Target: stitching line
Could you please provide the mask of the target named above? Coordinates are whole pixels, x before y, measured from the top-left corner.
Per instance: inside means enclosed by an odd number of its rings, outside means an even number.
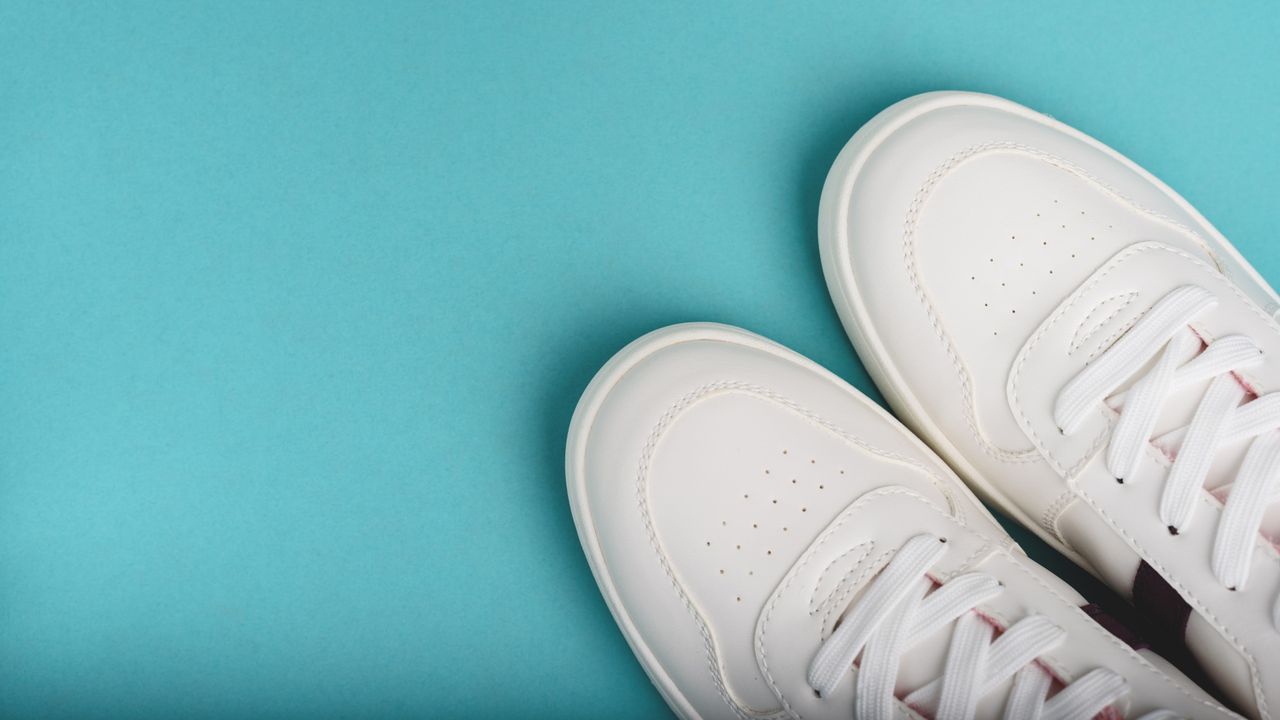
[[[928,316],[930,322],[954,367],[961,384],[963,414],[970,432],[984,453],[1004,462],[1023,463],[1039,461],[1036,450],[1009,451],[991,444],[982,433],[977,421],[975,400],[971,378],[941,321],[930,298],[924,288],[916,261],[915,233],[921,210],[941,179],[964,162],[986,153],[1001,152],[1022,153],[1077,176],[1133,209],[1159,221],[1186,236],[1203,249],[1209,257],[1216,257],[1208,245],[1194,230],[1172,218],[1145,207],[1121,193],[1079,167],[1057,156],[1020,143],[998,141],[975,145],[960,151],[943,162],[934,169],[915,193],[904,222],[904,261],[913,287]]]
[[[1074,493],[1069,489],[1065,491],[1046,508],[1040,519],[1042,527],[1061,540],[1062,536],[1057,527],[1059,519],[1076,498]]]
[[[1156,668],[1135,650],[1108,632],[1103,631],[1101,634],[1105,640],[1137,662],[1159,680],[1173,688],[1188,699],[1210,709],[1225,712],[1225,708],[1215,703],[1192,696],[1186,688],[1175,682],[1167,675]],[[1018,562],[1012,561],[1011,565],[1065,605],[1069,606],[1075,613],[1084,617],[1092,622],[1080,607],[1070,602],[1042,579]],[[1006,555],[1007,559],[1013,560],[1011,556]]]
[[[1125,249],[1108,262],[1107,266],[1078,289],[1067,302],[1051,315],[1034,334],[1016,359],[1010,379],[1010,388],[1013,395],[1013,408],[1023,428],[1043,455],[1059,473],[1069,478],[1073,477],[1106,441],[1111,422],[1103,410],[1099,411],[1107,421],[1081,459],[1069,469],[1065,468],[1057,456],[1048,447],[1023,409],[1021,393],[1022,372],[1029,358],[1039,344],[1070,310],[1085,298],[1090,290],[1122,265],[1122,261],[1136,254],[1157,250],[1174,254],[1199,263],[1197,259],[1182,251],[1162,245],[1140,244]]]
[[[853,546],[830,562],[818,577],[809,604],[810,615],[814,615],[819,607],[828,603],[841,586],[862,564],[873,550],[875,545],[875,541],[869,541]],[[843,574],[842,578],[820,603],[818,599],[818,594],[827,575],[837,563],[854,553],[861,551],[862,555],[854,565]]]
[[[763,675],[770,686],[783,703],[785,709],[799,720],[804,717],[792,707],[773,677],[768,662],[768,653],[765,647],[765,640],[772,615],[778,601],[794,582],[804,567],[816,556],[818,552],[850,518],[854,510],[884,496],[893,495],[909,496],[924,504],[945,517],[944,513],[926,498],[905,488],[895,486],[874,490],[865,494],[842,512],[840,517],[824,531],[817,542],[807,550],[799,563],[788,572],[785,582],[771,599],[760,621],[756,635],[757,654]],[[962,522],[956,521],[960,526],[964,527]]]
[[[826,639],[834,630],[834,622],[838,618],[836,611],[846,604],[848,600],[863,581],[883,568],[895,551],[891,549],[883,552],[854,579],[843,588],[839,596],[829,603],[820,621],[820,639]]]
[[[1245,659],[1249,667],[1255,698],[1260,714],[1265,718],[1270,718],[1265,697],[1261,694],[1261,680],[1254,658],[1235,635],[1231,633],[1212,611],[1202,603],[1182,584],[1168,572],[1162,564],[1152,558],[1141,543],[1120,526],[1088,492],[1082,489],[1078,493],[1104,520],[1115,531],[1127,540],[1129,544],[1140,556],[1145,561],[1179,592],[1202,616],[1206,618],[1219,633],[1229,640],[1233,646]],[[1212,502],[1206,497],[1202,496],[1200,500],[1212,506]]]
[[[1144,314],[1144,312],[1136,315],[1124,323],[1119,327],[1113,333],[1102,340],[1090,353],[1085,362],[1091,362],[1095,359],[1106,349],[1131,329]]]
[[[1068,351],[1068,355],[1074,354],[1086,342],[1096,334],[1133,302],[1139,293],[1135,291],[1130,291],[1125,293],[1117,293],[1097,303],[1084,317],[1073,335]],[[1106,316],[1095,323],[1086,330],[1086,324],[1100,309],[1118,300],[1121,304]]]
[[[1215,279],[1221,280],[1249,310],[1270,326],[1273,331],[1280,332],[1274,318],[1258,309],[1239,288],[1222,278],[1221,274],[1199,259],[1183,251],[1163,245],[1144,244],[1130,247],[1116,256],[1104,271],[1098,274],[1078,290],[1070,301],[1051,316],[1033,337],[1019,357],[1010,381],[1020,422],[1036,444],[1055,467],[1060,467],[1060,462],[1048,449],[1024,412],[1018,390],[1022,369],[1032,349],[1076,302],[1080,300],[1101,280],[1119,267],[1122,261],[1133,255],[1156,251],[1170,253],[1187,260],[1196,266],[1214,273]],[[1142,544],[1120,526],[1086,490],[1077,487],[1077,492],[1104,520],[1112,529],[1126,539],[1132,548],[1165,579],[1242,654],[1249,666],[1256,703],[1263,717],[1270,717],[1265,697],[1261,693],[1261,681],[1254,658],[1243,645],[1203,603],[1183,585],[1175,581],[1160,562],[1155,560]],[[1082,468],[1109,436],[1111,422],[1109,419],[1092,447],[1067,475],[1073,476]],[[1207,492],[1202,492],[1201,500],[1213,506]]]
[[[660,438],[680,414],[699,401],[714,394],[733,391],[746,393],[779,404],[868,454],[907,465],[921,471],[954,508],[955,500],[950,490],[935,472],[920,462],[893,452],[880,449],[854,436],[780,394],[753,384],[734,381],[719,381],[706,384],[690,392],[671,405],[656,422],[641,449],[636,478],[636,502],[651,547],[656,553],[659,563],[681,602],[694,621],[702,638],[706,657],[706,664],[718,693],[735,714],[743,720],[761,717],[765,714],[742,708],[729,692],[724,680],[723,671],[709,627],[676,577],[658,537],[650,509],[647,489],[650,466]]]

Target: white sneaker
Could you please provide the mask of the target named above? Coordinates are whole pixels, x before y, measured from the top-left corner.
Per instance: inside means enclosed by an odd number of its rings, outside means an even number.
[[[1025,557],[947,467],[885,412],[816,364],[753,334],[726,326],[695,324],[670,327],[634,341],[599,372],[579,403],[569,434],[566,463],[569,492],[579,535],[604,596],[631,646],[672,708],[683,718],[1087,718],[1104,711],[1107,717],[1234,717],[1151,652],[1131,647],[1090,618],[1081,596]]]
[[[1280,328],[1273,319],[1280,300],[1228,242],[1176,193],[1114,151],[1063,124],[1008,101],[984,95],[950,92],[917,96],[888,108],[859,131],[839,156],[825,184],[819,217],[825,275],[842,320],[870,373],[902,419],[939,452],[982,495],[1091,571],[1182,638],[1229,699],[1254,718],[1280,717],[1280,504],[1280,394]]]

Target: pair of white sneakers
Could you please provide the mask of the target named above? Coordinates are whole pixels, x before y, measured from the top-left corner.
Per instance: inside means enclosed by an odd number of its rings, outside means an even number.
[[[824,273],[841,320],[877,385],[913,434],[838,377],[795,353],[741,329],[711,324],[678,325],[648,334],[618,353],[592,381],[575,412],[566,449],[569,492],[579,535],[602,592],[632,648],[672,708],[683,718],[1216,718],[1237,716],[1160,657],[1093,611],[1071,587],[1027,558],[970,492],[970,488],[1100,578],[1184,643],[1229,704],[1251,718],[1280,718],[1280,409],[1280,298],[1208,222],[1168,187],[1111,149],[1043,115],[996,97],[949,91],[912,97],[882,112],[855,135],[835,162],[822,195],[819,228]]]

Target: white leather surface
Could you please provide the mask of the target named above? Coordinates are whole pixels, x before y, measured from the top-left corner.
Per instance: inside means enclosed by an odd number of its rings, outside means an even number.
[[[867,586],[874,573],[886,564],[894,552],[916,534],[931,533],[948,539],[948,553],[935,569],[940,580],[957,573],[994,551],[997,546],[982,536],[967,531],[946,512],[919,495],[901,486],[888,486],[865,494],[843,511],[798,562],[764,607],[756,633],[756,656],[771,685],[789,710],[801,717],[848,717],[848,708],[853,707],[853,672],[830,697],[817,698],[806,682],[806,675],[814,648],[830,634],[835,620],[830,610],[844,610],[815,603],[816,589],[824,585],[829,564],[853,549],[870,551],[865,562],[853,569],[842,595],[851,599]],[[922,683],[940,674],[943,654],[928,658],[929,667],[911,667]],[[845,709],[844,716],[831,708]]]
[[[1041,327],[1014,364],[1009,391],[1010,404],[1047,459],[1074,482],[1078,495],[1126,546],[1160,572],[1192,606],[1202,621],[1224,638],[1225,644],[1243,656],[1261,702],[1280,693],[1280,656],[1275,652],[1280,635],[1271,622],[1271,608],[1280,592],[1280,560],[1274,547],[1259,535],[1249,585],[1232,593],[1214,579],[1209,562],[1221,504],[1206,491],[1191,524],[1172,537],[1158,519],[1159,499],[1172,457],[1153,446],[1136,476],[1119,485],[1103,466],[1098,451],[1106,442],[1113,414],[1104,407],[1086,427],[1069,438],[1058,434],[1051,418],[1052,400],[1066,381],[1084,366],[1084,359],[1067,359],[1070,333],[1084,310],[1101,298],[1123,292],[1136,294],[1130,313],[1136,316],[1174,288],[1192,283],[1217,295],[1219,306],[1197,318],[1195,328],[1206,339],[1241,333],[1255,340],[1267,355],[1280,358],[1280,327],[1216,270],[1198,258],[1159,243],[1140,243],[1124,250],[1073,293]],[[1222,659],[1224,648],[1200,648],[1206,669],[1221,685],[1254,691],[1225,673],[1232,665]],[[1125,557],[1107,543],[1066,531],[1065,539],[1075,547],[1098,546],[1089,550],[1095,565],[1104,566],[1114,557]],[[1264,394],[1280,384],[1277,365],[1267,364],[1248,373],[1244,381]],[[1121,329],[1131,320],[1122,315],[1111,322]]]
[[[757,679],[751,637],[762,605],[798,556],[839,511],[868,489],[886,484],[921,485],[920,470],[860,453],[836,433],[819,430],[798,408],[789,407],[784,396],[761,386],[717,390],[685,409],[661,437],[649,473],[650,506],[659,541],[692,603],[709,619],[726,667],[729,687],[751,708],[769,707],[776,699]]]
[[[1162,237],[1175,235],[1169,227],[1192,227],[1195,220],[1114,159],[1040,122],[987,107],[947,106],[915,117],[882,139],[859,172],[858,192],[850,195],[844,217],[851,256],[849,267],[861,294],[894,313],[897,321],[878,330],[888,351],[908,370],[919,366],[921,396],[940,391],[964,397],[968,386],[969,404],[980,403],[971,372],[1005,385],[996,372],[976,368],[964,351],[980,340],[1008,361],[1058,297],[1090,274],[1102,260],[1136,240],[1159,232]],[[1025,450],[1026,442],[1010,435],[1008,425],[998,422],[1005,407],[967,407],[964,431],[982,452],[1003,458],[1000,440]],[[1180,244],[1187,249],[1203,247],[1203,241],[1183,231]],[[1010,310],[1022,308],[1027,319],[1014,318]]]
[[[959,357],[974,360],[963,363],[971,376],[977,423],[987,443],[1009,452],[1029,449],[1025,435],[1003,403],[991,402],[1008,382],[1009,362],[1040,322],[1096,268],[1135,238],[1170,237],[1181,248],[1207,258],[1198,242],[1171,223],[1129,203],[1065,161],[1023,145],[999,144],[972,151],[945,173],[938,174],[926,200],[919,205],[917,225],[905,251],[914,253],[922,292],[939,323],[939,342],[950,343]],[[1071,341],[1077,354],[1086,356],[1109,338],[1094,326],[1132,307],[1132,299],[1121,291],[1088,308]]]
[[[889,487],[866,494],[841,514],[794,567],[765,608],[757,632],[757,658],[788,709],[799,717],[846,718],[830,707],[849,708],[853,701],[853,672],[832,697],[816,698],[805,682],[804,644],[794,640],[808,636],[815,643],[830,632],[822,613],[813,607],[810,588],[821,584],[827,562],[852,548],[872,547],[866,566],[883,566],[880,548],[896,548],[921,531],[946,536],[949,550],[932,575],[941,582],[964,572],[979,571],[992,575],[1005,584],[1007,591],[981,608],[984,616],[1004,628],[1033,613],[1046,616],[1071,634],[1071,641],[1040,660],[1066,682],[1095,667],[1107,667],[1124,675],[1133,689],[1125,708],[1134,715],[1163,707],[1190,717],[1230,716],[1198,690],[1177,682],[1145,658],[1099,628],[1079,608],[1084,602],[1075,592],[1017,552],[1012,553],[965,528],[927,500],[903,488]],[[915,679],[900,686],[909,690],[940,674],[942,653],[905,662],[902,676]],[[1002,709],[1000,690],[980,703],[980,717],[998,717]],[[866,568],[854,576],[859,589],[866,584]],[[927,718],[930,708],[914,708]],[[946,630],[937,639],[945,646]]]
[[[626,607],[639,632],[673,676],[701,678],[689,689],[697,706],[728,709],[731,702],[743,712],[768,712],[778,701],[760,678],[750,646],[755,622],[765,597],[803,549],[842,507],[864,491],[890,482],[912,487],[949,507],[958,488],[945,481],[937,461],[926,457],[918,442],[890,424],[880,410],[823,371],[799,364],[792,354],[782,356],[735,342],[714,339],[678,342],[643,357],[613,384],[590,425],[585,454],[586,495],[597,538],[620,598],[635,598]],[[1000,532],[982,511],[969,505],[964,512],[977,515],[992,533]]]
[[[568,476],[580,533],[605,596],[641,660],[677,710],[688,717],[719,718],[777,716],[848,719],[852,672],[837,698],[815,699],[803,680],[811,658],[846,609],[905,539],[922,531],[948,536],[950,545],[939,576],[989,562],[991,571],[1013,583],[1035,578],[983,610],[1011,624],[1030,611],[1049,614],[1072,628],[1072,644],[1051,660],[1064,679],[1101,665],[1134,677],[1135,703],[1143,708],[1173,691],[1172,708],[1184,708],[1189,717],[1222,717],[1180,676],[1163,674],[1082,614],[1080,597],[1025,559],[944,466],[893,420],[853,390],[808,361],[757,337],[728,327],[678,326],[637,341],[605,368],[584,397],[571,431]],[[904,664],[904,689],[930,679],[939,669],[946,638],[939,637]]]
[[[900,415],[973,483],[1050,540],[1063,545],[1125,595],[1143,558],[1179,589],[1196,610],[1189,624],[1188,641],[1236,702],[1256,716],[1274,717],[1280,702],[1280,639],[1260,605],[1280,588],[1271,546],[1259,542],[1255,597],[1223,597],[1209,571],[1209,551],[1218,505],[1208,492],[1194,532],[1170,539],[1155,510],[1167,457],[1156,447],[1135,488],[1118,485],[1098,460],[1116,413],[1102,406],[1082,431],[1064,437],[1051,420],[1052,403],[1063,386],[1169,289],[1193,280],[1224,298],[1218,310],[1197,321],[1196,329],[1208,338],[1246,332],[1276,358],[1275,295],[1212,227],[1173,192],[1113,152],[1069,128],[1004,100],[960,92],[911,99],[881,115],[843,151],[823,193],[823,264],[837,308],[875,378]],[[1274,363],[1246,380],[1262,391],[1280,386]],[[1168,411],[1167,424],[1195,407],[1189,404]],[[1224,465],[1214,469],[1215,484],[1233,471]]]

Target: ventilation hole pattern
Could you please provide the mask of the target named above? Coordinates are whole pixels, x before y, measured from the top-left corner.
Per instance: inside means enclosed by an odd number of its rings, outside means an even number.
[[[840,501],[833,489],[847,469],[820,462],[819,458],[800,455],[788,447],[776,450],[769,467],[763,467],[755,477],[742,478],[742,485],[749,490],[742,493],[736,507],[725,508],[725,515],[714,524],[714,536],[704,540],[704,547],[720,559],[717,575],[723,579],[724,592],[735,603],[765,601],[766,597],[758,596],[765,589],[750,581],[760,569],[774,572],[786,569],[775,566],[785,558],[790,563],[802,550],[807,538],[791,531],[798,525],[811,525],[810,506],[827,495],[833,503]]]

